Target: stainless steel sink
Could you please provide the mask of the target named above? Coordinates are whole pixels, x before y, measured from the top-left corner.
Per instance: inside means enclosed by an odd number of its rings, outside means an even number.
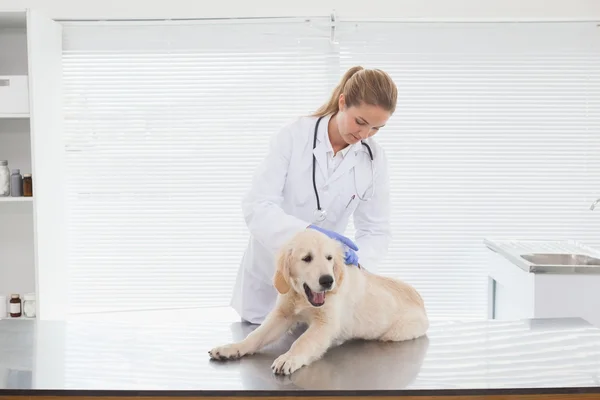
[[[600,266],[600,258],[597,258],[581,254],[554,254],[537,253],[533,254],[521,255],[521,257],[532,264],[541,265],[551,265],[574,266],[580,266],[589,265]]]

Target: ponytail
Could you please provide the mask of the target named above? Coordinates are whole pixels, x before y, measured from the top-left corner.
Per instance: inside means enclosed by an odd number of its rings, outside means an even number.
[[[397,99],[397,88],[390,76],[386,73],[378,69],[366,69],[361,66],[354,66],[347,70],[338,84],[334,89],[328,101],[319,108],[312,116],[325,116],[339,112],[339,105],[340,95],[344,94],[346,107],[358,106],[364,103],[371,105],[383,107],[387,111],[391,113],[395,111]]]
[[[338,84],[334,89],[327,103],[323,104],[315,113],[314,116],[323,116],[337,113],[339,110],[339,100],[340,96],[344,91],[345,86],[352,76],[359,71],[363,70],[364,68],[360,66],[355,66],[346,71],[341,80]]]

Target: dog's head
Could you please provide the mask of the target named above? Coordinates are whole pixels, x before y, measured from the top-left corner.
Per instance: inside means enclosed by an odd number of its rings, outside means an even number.
[[[328,294],[334,294],[342,282],[344,274],[344,250],[341,243],[316,230],[308,229],[294,236],[279,252],[274,279],[274,285],[280,294],[284,294],[292,290],[304,298],[314,307],[319,307],[323,305]]]

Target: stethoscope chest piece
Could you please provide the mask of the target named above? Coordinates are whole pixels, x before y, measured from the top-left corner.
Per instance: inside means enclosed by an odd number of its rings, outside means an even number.
[[[314,220],[320,222],[324,221],[326,219],[327,215],[326,210],[320,210],[318,209],[314,211]]]

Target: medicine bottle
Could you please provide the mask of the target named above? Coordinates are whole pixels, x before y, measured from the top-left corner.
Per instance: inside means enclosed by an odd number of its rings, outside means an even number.
[[[11,297],[9,304],[9,309],[10,315],[12,318],[16,318],[21,317],[22,312],[21,311],[21,300],[19,294],[12,294]]]
[[[10,171],[8,167],[8,160],[0,160],[0,197],[10,196]]]
[[[24,174],[23,177],[23,196],[26,197],[32,197],[32,178],[31,174]]]
[[[23,196],[23,178],[21,174],[20,173],[20,169],[13,169],[11,175],[10,179],[11,181],[10,185],[11,195],[13,197],[19,197]]]

